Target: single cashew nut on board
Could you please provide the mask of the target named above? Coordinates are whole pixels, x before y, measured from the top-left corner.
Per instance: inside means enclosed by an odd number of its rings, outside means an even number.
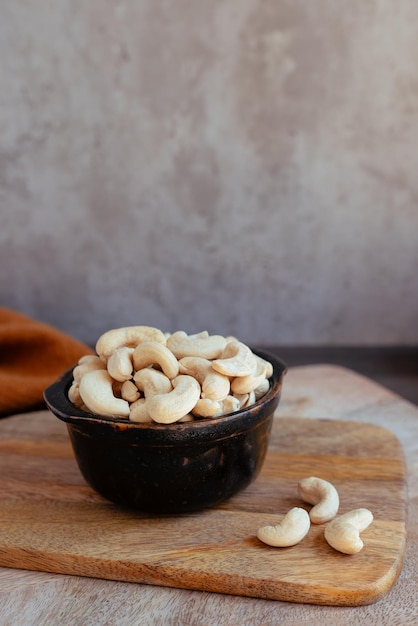
[[[310,527],[310,519],[306,510],[298,507],[294,507],[286,514],[279,524],[275,526],[265,526],[258,529],[257,536],[262,542],[274,547],[288,547],[298,544],[307,534]]]
[[[87,372],[81,379],[79,385],[79,393],[83,402],[91,412],[98,414],[109,416],[116,415],[128,418],[130,411],[129,403],[125,400],[114,396],[112,385],[113,381],[109,373],[105,370],[100,369]]]
[[[308,477],[299,481],[298,486],[298,492],[301,499],[307,503],[315,505],[310,511],[309,515],[312,523],[321,524],[334,518],[338,511],[339,507],[339,496],[337,491],[333,485],[329,482],[320,478],[314,477]]]
[[[359,508],[337,517],[328,523],[325,529],[324,536],[329,545],[338,551],[347,554],[355,554],[362,550],[364,544],[360,537],[360,533],[366,529],[373,522],[373,514],[367,509],[363,508]]]
[[[193,377],[186,375],[180,375],[172,380],[173,390],[164,394],[156,394],[146,401],[146,407],[153,420],[157,422],[166,424],[173,423],[192,411],[200,397],[201,389],[199,384]]]

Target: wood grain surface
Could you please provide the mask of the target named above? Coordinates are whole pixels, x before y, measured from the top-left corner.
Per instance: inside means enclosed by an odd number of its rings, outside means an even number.
[[[405,468],[401,445],[394,435],[382,427],[366,423],[313,419],[289,418],[275,420],[269,452],[261,474],[249,488],[224,504],[200,513],[173,517],[152,517],[119,508],[106,501],[86,485],[77,468],[64,425],[47,412],[37,422],[19,415],[0,424],[0,471],[1,475],[0,536],[0,566],[68,574],[303,603],[351,606],[373,603],[387,592],[399,576],[404,558],[406,509]],[[264,524],[275,524],[292,506],[306,506],[297,497],[297,480],[311,474],[333,481],[340,494],[340,514],[363,506],[374,513],[374,522],[362,535],[366,547],[357,555],[349,556],[334,551],[323,539],[324,525],[313,526],[304,541],[291,548],[270,548],[256,538],[257,529]]]

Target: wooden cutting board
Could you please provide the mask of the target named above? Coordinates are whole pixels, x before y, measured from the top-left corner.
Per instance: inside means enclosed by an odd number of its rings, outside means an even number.
[[[47,412],[40,412],[35,421],[23,415],[0,420],[0,566],[52,572],[305,603],[352,606],[372,603],[384,595],[396,581],[402,568],[406,538],[405,522],[406,510],[405,465],[399,440],[387,430],[370,424],[325,420],[275,418],[270,448],[262,472],[255,482],[243,492],[222,505],[200,513],[171,517],[155,517],[121,509],[103,499],[86,485],[77,468],[64,425]],[[300,544],[290,548],[273,548],[259,542],[255,534],[260,526],[275,523],[293,506],[306,506],[297,497],[297,481],[312,474],[333,482],[340,494],[340,514],[363,506],[374,513],[374,522],[362,535],[366,547],[359,553],[350,557],[334,551],[323,539],[324,525],[313,526]]]

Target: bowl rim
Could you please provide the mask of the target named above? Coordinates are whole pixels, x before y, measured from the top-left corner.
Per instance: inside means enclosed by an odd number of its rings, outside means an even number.
[[[51,384],[44,390],[43,397],[48,409],[57,417],[68,424],[78,425],[85,424],[98,424],[118,427],[123,430],[134,430],[143,432],[174,431],[196,431],[221,424],[226,425],[248,415],[253,414],[255,409],[263,407],[276,400],[280,396],[283,378],[288,370],[287,365],[277,356],[264,350],[252,349],[254,353],[268,361],[273,365],[273,375],[269,378],[270,388],[260,399],[250,406],[215,418],[206,418],[189,422],[175,422],[170,424],[148,423],[133,422],[126,418],[119,416],[107,416],[88,412],[77,408],[68,398],[68,391],[73,379],[72,374],[75,364],[66,370]]]

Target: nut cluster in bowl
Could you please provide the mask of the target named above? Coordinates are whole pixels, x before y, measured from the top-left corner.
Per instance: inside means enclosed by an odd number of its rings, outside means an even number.
[[[270,386],[269,379],[273,371],[272,364],[255,353],[246,345],[235,338],[212,335],[205,331],[190,336],[184,331],[177,331],[171,334],[149,326],[131,326],[107,331],[96,342],[96,355],[84,355],[73,370],[73,381],[68,393],[69,400],[80,409],[104,416],[119,416],[134,422],[169,424],[176,422],[199,420],[223,416],[250,406],[268,392]]]

